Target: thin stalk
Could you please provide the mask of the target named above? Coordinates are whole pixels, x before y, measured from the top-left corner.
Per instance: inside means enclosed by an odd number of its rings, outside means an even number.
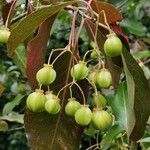
[[[58,93],[57,95],[59,98],[60,93],[66,88],[74,83],[75,82],[71,82],[61,88]]]
[[[83,98],[83,103],[85,106],[86,103],[85,96],[83,91],[79,85],[75,82],[73,83],[77,86],[81,93]]]

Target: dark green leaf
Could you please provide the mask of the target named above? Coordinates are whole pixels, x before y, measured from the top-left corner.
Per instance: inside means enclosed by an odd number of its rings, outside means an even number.
[[[10,111],[11,113],[13,109],[21,103],[21,100],[26,96],[24,95],[18,94],[20,95],[18,95],[10,102],[9,102],[4,106],[3,111],[3,115],[6,115],[10,113]]]
[[[150,113],[150,89],[148,84],[148,80],[146,78],[142,69],[141,68],[129,52],[124,48],[123,50],[122,57],[124,68],[125,73],[127,82],[128,94],[128,98],[130,102],[130,107],[134,109],[135,120],[133,119],[132,125],[134,125],[132,132],[129,134],[131,139],[133,140],[137,140],[141,138],[143,136],[148,118]]]
[[[20,23],[16,26],[15,27],[11,32],[11,34],[7,44],[8,52],[9,56],[13,56],[15,50],[20,43],[24,42],[24,41],[34,30],[38,28],[38,27],[43,21],[47,19],[51,16],[55,14],[62,9],[68,5],[72,4],[77,2],[78,1],[74,1],[72,2],[67,2],[58,4],[53,6],[49,5],[48,6],[44,6],[38,10],[32,13],[20,21]]]
[[[115,116],[115,117],[119,124],[122,129],[122,130],[126,130],[129,136],[132,131],[134,126],[134,123],[135,121],[134,114],[132,100],[131,102],[129,98],[128,100],[128,96],[126,83],[121,83],[121,84],[118,89],[117,88],[116,94],[115,96],[111,96],[111,95],[107,97],[108,104],[112,107],[113,113]]]

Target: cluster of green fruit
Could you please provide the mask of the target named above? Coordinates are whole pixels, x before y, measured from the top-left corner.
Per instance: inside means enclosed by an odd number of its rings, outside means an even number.
[[[68,116],[74,117],[76,122],[80,125],[86,126],[90,124],[92,124],[98,129],[101,131],[105,131],[107,128],[111,126],[112,122],[112,117],[107,111],[103,110],[106,106],[107,102],[104,96],[97,91],[97,89],[102,88],[109,88],[112,83],[112,78],[111,74],[108,69],[107,70],[104,66],[100,69],[90,72],[90,70],[87,65],[87,63],[84,60],[80,61],[71,68],[70,73],[73,80],[72,82],[73,84],[80,80],[87,79],[93,87],[93,84],[96,90],[94,94],[92,94],[92,97],[93,113],[87,104],[80,104],[78,100],[71,95],[71,98],[68,99],[68,102],[65,107],[65,111]],[[46,111],[51,114],[56,114],[60,111],[61,107],[60,100],[58,96],[59,95],[55,95],[50,91],[45,92],[45,95],[43,90],[39,89],[36,90],[27,97],[27,108],[34,112],[41,112]],[[44,67],[39,70],[36,75],[36,78],[40,86],[41,85],[45,85],[49,86],[49,84],[53,83],[56,78],[56,71],[54,70],[52,65],[48,64],[44,64]],[[122,45],[120,40],[116,35],[112,34],[110,34],[104,45],[104,50],[106,54],[113,57],[116,56],[120,55],[122,50]],[[114,50],[114,53],[111,51]]]

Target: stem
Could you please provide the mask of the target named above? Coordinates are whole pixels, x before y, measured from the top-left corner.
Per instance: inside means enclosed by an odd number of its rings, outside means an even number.
[[[73,97],[72,92],[72,88],[71,90],[73,83],[70,87],[69,85],[70,95],[71,99]]]
[[[42,84],[40,84],[39,87],[40,91],[42,88]]]
[[[48,85],[47,88],[49,92],[50,90],[50,89]]]
[[[71,35],[72,33],[71,38],[71,44],[70,42],[71,46],[72,46],[74,47],[75,43],[75,28],[76,18],[78,11],[77,9],[74,13],[72,23],[71,33],[72,31]]]
[[[83,61],[85,61],[87,54],[93,51],[94,50],[89,50],[84,54]]]
[[[79,85],[75,82],[73,83],[77,86],[81,93],[83,98],[83,102],[85,106],[86,103],[85,96],[83,91]]]
[[[107,20],[106,15],[104,10],[100,11],[103,13],[104,17],[104,21],[107,26],[109,29],[110,32],[111,30]]]
[[[9,10],[9,12],[5,23],[5,27],[8,28],[9,20],[11,16],[11,13],[15,3],[17,2],[15,1],[14,0]]]
[[[52,65],[56,62],[59,57],[65,53],[69,51],[65,50],[59,54],[54,60],[52,63]]]
[[[91,82],[87,77],[86,79],[92,86],[96,95],[98,94],[98,93],[95,83]]]
[[[93,21],[100,26],[106,29],[110,32],[113,32],[108,26],[101,23],[96,20],[96,19],[85,14],[81,11],[79,9],[79,14]]]
[[[57,95],[59,98],[60,93],[66,88],[74,83],[75,82],[71,82],[61,88],[58,93]]]
[[[84,24],[84,17],[82,15],[82,19],[80,24],[79,29],[76,36],[75,46],[75,48],[78,43],[79,38]]]
[[[52,49],[52,50],[49,56],[48,60],[48,64],[50,64],[51,56],[52,58],[53,53],[57,51],[61,51],[66,50],[64,48],[60,49],[61,48],[57,49]]]

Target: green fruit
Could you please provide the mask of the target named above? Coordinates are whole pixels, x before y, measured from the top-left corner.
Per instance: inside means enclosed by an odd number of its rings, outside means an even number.
[[[113,57],[121,55],[122,49],[122,43],[120,39],[113,33],[111,34],[110,34],[106,37],[108,37],[104,44],[104,50],[106,54],[107,55],[111,57]]]
[[[61,106],[60,105],[59,99],[54,98],[52,99],[47,100],[47,102],[45,104],[45,109],[48,113],[53,114],[57,114],[60,110]]]
[[[99,57],[100,53],[98,50],[93,50],[91,54],[90,55],[91,58],[93,59],[97,59]]]
[[[85,62],[80,61],[78,64],[74,65],[71,69],[71,76],[76,80],[81,80],[86,78],[88,74],[89,70],[88,67],[87,67]]]
[[[89,110],[88,106],[82,105],[81,108],[78,109],[75,114],[75,121],[80,125],[86,126],[87,125],[91,122],[92,113],[90,109]]]
[[[10,34],[10,33],[9,29],[5,28],[1,28],[3,29],[0,29],[0,42],[2,43],[6,43],[8,41]]]
[[[95,83],[96,77],[97,72],[95,71],[91,72],[88,76],[88,78],[91,82]]]
[[[56,72],[51,65],[45,64],[43,68],[38,71],[36,75],[36,78],[39,83],[39,84],[44,85],[48,85],[52,83],[52,81],[53,83],[56,78]]]
[[[34,112],[43,112],[45,107],[46,98],[45,95],[44,95],[42,90],[36,90],[36,91],[30,94],[27,99],[26,103],[28,108]]]
[[[95,83],[98,88],[109,88],[109,87],[112,83],[112,78],[111,73],[106,69],[104,68],[100,70],[101,71],[97,73],[96,76]]]
[[[103,131],[107,130],[112,124],[112,118],[110,114],[106,111],[102,110],[95,110],[92,114],[92,122],[96,128],[102,132]]]
[[[57,99],[59,98],[55,95],[54,95],[52,91],[47,91],[45,97],[46,95],[47,100],[56,99]]]
[[[70,98],[68,103],[67,103],[65,107],[65,111],[68,116],[74,116],[76,112],[81,106],[81,105],[78,101],[77,102],[75,98]]]
[[[92,104],[93,106],[97,106],[102,108],[106,107],[107,102],[104,96],[98,92],[97,95],[95,92],[93,95],[92,100]]]

